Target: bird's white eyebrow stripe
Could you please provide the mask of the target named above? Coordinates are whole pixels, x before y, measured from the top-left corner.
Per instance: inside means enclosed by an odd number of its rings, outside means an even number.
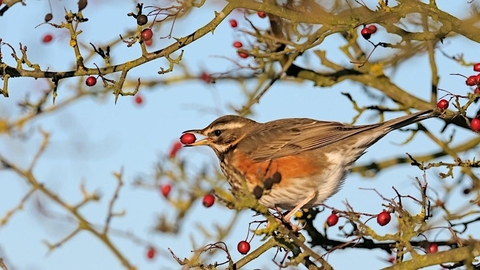
[[[233,122],[229,122],[231,123],[227,123],[213,126],[209,129],[214,130],[220,129],[219,130],[231,129],[240,128],[246,125],[244,124],[246,123]]]

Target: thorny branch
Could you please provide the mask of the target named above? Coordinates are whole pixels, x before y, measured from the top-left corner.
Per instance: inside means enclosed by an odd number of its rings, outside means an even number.
[[[109,61],[110,45],[105,51],[90,44],[94,48],[86,58],[82,53],[79,25],[88,21],[81,13],[66,12],[64,23],[48,25],[69,30],[76,69],[58,72],[42,69],[40,64],[31,62],[27,54],[27,47],[20,44],[18,54],[10,44],[0,40],[1,45],[12,51],[11,55],[17,66],[6,65],[0,52],[0,74],[4,81],[0,94],[8,98],[8,82],[18,77],[49,78],[52,84],[52,96],[55,101],[59,84],[65,78],[97,75],[101,77],[106,89],[100,92],[78,90],[78,95],[54,106],[45,107],[46,96],[38,103],[25,102],[21,104],[30,111],[15,120],[0,119],[0,133],[12,133],[43,114],[56,112],[60,108],[71,104],[83,97],[98,94],[113,93],[117,102],[118,97],[137,93],[141,85],[139,77],[129,84],[128,71],[162,57],[168,61],[168,67],[159,67],[159,75],[170,73],[182,64],[185,47],[215,30],[230,13],[239,9],[268,12],[271,29],[261,30],[248,20],[253,31],[241,31],[253,40],[251,49],[239,48],[255,60],[255,65],[241,66],[250,69],[252,75],[238,75],[209,77],[208,83],[223,80],[259,79],[255,91],[245,91],[247,100],[238,112],[248,115],[275,83],[289,79],[310,81],[321,87],[328,87],[349,80],[382,91],[382,98],[395,102],[395,106],[389,107],[376,104],[362,107],[347,93],[359,117],[364,111],[373,110],[383,116],[384,112],[431,108],[437,99],[438,73],[434,55],[435,45],[455,33],[479,43],[480,29],[474,26],[477,17],[461,20],[437,8],[433,0],[429,4],[406,0],[393,7],[388,7],[388,1],[379,1],[378,10],[370,10],[363,2],[357,1],[358,5],[329,12],[313,1],[303,8],[295,6],[291,0],[281,6],[274,1],[229,1],[212,20],[189,35],[175,39],[173,44],[149,53],[139,38],[140,26],[124,40],[129,47],[141,42],[141,57],[112,66]],[[238,202],[214,180],[219,180],[218,175],[199,176],[195,184],[195,191],[185,192],[182,198],[166,198],[177,212],[177,223],[181,222],[194,202],[205,192],[199,182],[208,180],[222,202],[236,210],[252,209],[261,214],[269,221],[267,226],[255,229],[255,234],[265,237],[263,244],[242,259],[234,263],[224,242],[218,241],[196,251],[192,259],[181,260],[171,251],[178,264],[207,268],[227,264],[233,269],[242,267],[271,248],[276,248],[286,253],[279,267],[302,264],[309,268],[332,269],[323,256],[339,249],[354,248],[383,250],[390,254],[396,254],[395,264],[390,269],[415,268],[454,262],[453,266],[466,265],[470,267],[474,257],[480,254],[478,241],[461,238],[467,227],[477,223],[480,219],[468,217],[477,212],[451,214],[445,203],[450,193],[434,201],[430,196],[425,171],[432,168],[446,168],[447,172],[440,173],[440,178],[455,177],[455,169],[459,169],[472,180],[472,189],[478,190],[480,181],[473,170],[480,166],[476,159],[459,158],[459,154],[474,148],[479,144],[477,137],[453,146],[420,124],[412,133],[411,139],[420,131],[428,136],[442,150],[421,156],[408,155],[356,167],[353,171],[366,175],[374,175],[379,171],[395,165],[410,162],[424,173],[424,181],[417,180],[419,195],[403,195],[393,186],[396,197],[389,198],[374,190],[382,199],[385,207],[397,220],[399,231],[394,234],[381,235],[374,230],[371,222],[378,214],[357,212],[348,202],[345,211],[326,207],[335,211],[346,222],[340,228],[346,240],[332,240],[325,227],[321,233],[313,222],[320,210],[304,211],[299,221],[312,239],[308,243],[304,237],[276,219],[245,190]],[[56,244],[48,244],[51,250],[64,244],[82,231],[89,231],[112,251],[127,269],[135,268],[110,240],[110,226],[112,217],[124,215],[113,210],[123,185],[123,169],[114,175],[117,180],[117,185],[108,206],[108,212],[103,226],[94,226],[78,211],[86,204],[101,199],[96,193],[89,193],[82,184],[83,201],[72,205],[59,195],[44,186],[32,172],[48,145],[49,133],[39,130],[44,139],[26,170],[0,155],[0,169],[13,171],[27,182],[30,188],[15,207],[8,211],[1,220],[0,227],[7,223],[15,213],[21,210],[33,193],[38,192],[67,211],[78,223],[77,227]],[[428,53],[432,70],[431,98],[423,100],[396,85],[385,73],[386,68],[396,66],[401,60],[397,57],[377,62],[370,57],[377,49],[392,48],[400,50],[404,61],[422,50]],[[351,67],[333,62],[323,50],[313,51],[319,62],[330,71],[321,72],[302,66],[298,61],[300,56],[319,45],[328,37],[339,33],[347,44],[341,50],[352,64],[360,62],[359,66]],[[476,104],[479,94],[459,95],[447,92],[457,112],[449,111],[441,112],[446,125],[451,124],[470,129],[472,118],[467,116],[467,109]],[[401,37],[401,43],[369,42],[375,47],[368,54],[358,45],[356,27],[377,22],[390,34]],[[172,38],[174,26],[190,6],[174,5],[168,7],[147,6],[152,10],[145,13],[153,19],[149,27],[171,20],[172,25],[166,38]],[[181,172],[159,171],[160,177],[190,184],[185,173],[187,165],[172,157],[170,161]],[[409,32],[399,26],[400,19],[412,14],[421,14],[424,32]],[[218,249],[226,253],[227,261],[208,264],[198,261],[199,255]],[[185,76],[178,78],[164,78],[147,82],[150,87],[160,84],[199,78],[185,72]],[[444,213],[449,222],[447,226],[433,227],[428,222],[436,211]],[[453,238],[440,241],[427,237],[428,232],[438,229],[448,230]],[[448,250],[433,254],[419,254],[432,241]],[[105,60],[105,66],[86,67],[87,59],[96,53]],[[219,230],[217,237],[223,239],[236,221],[236,214],[226,231]],[[431,159],[452,156],[452,162],[427,162]],[[0,10],[0,17],[12,5],[22,1],[4,1],[8,4]],[[177,233],[165,224],[159,224],[158,231]],[[430,27],[427,22],[433,18],[443,27],[436,29]],[[319,245],[328,252],[322,255],[311,249]],[[120,71],[120,78],[115,80],[104,77]],[[404,205],[408,202],[421,208],[411,211]],[[188,3],[200,8],[206,1]],[[134,91],[126,91],[124,85],[133,85]],[[149,187],[158,188],[158,179],[155,180]],[[478,204],[479,197],[471,199],[470,204]],[[7,268],[0,257],[0,267]],[[412,256],[413,260],[405,260],[406,255]],[[453,60],[464,62],[462,57]]]

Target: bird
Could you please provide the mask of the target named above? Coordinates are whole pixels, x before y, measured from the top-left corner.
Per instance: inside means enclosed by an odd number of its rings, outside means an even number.
[[[193,129],[182,132],[201,135],[206,137],[185,146],[198,146],[205,145],[213,149],[219,161],[221,169],[233,190],[237,190],[243,187],[242,181],[245,181],[249,191],[258,199],[259,203],[269,208],[288,210],[290,216],[299,209],[316,207],[320,205],[327,199],[339,191],[343,185],[348,172],[367,149],[390,132],[420,121],[437,116],[434,110],[423,110],[379,123],[363,125],[349,125],[332,121],[323,121],[306,118],[286,118],[260,123],[245,117],[234,115],[227,115],[219,117],[203,129]]]

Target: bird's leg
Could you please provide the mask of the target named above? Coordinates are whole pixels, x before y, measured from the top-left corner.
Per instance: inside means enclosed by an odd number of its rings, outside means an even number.
[[[309,202],[317,195],[317,191],[315,191],[311,193],[294,208],[290,211],[289,210],[288,214],[283,217],[283,220],[288,223],[290,223],[290,220],[293,215],[299,210],[302,208]]]
[[[297,232],[304,228],[298,225],[294,225],[290,220],[293,215],[299,210],[303,207],[317,195],[317,191],[311,193],[294,208],[291,210],[284,216],[281,213],[279,219],[284,225],[288,225],[289,229],[290,229],[294,232]]]
[[[275,207],[275,208],[271,209],[275,211],[270,213],[278,222],[282,224],[288,229],[294,231],[292,232],[297,232],[304,228],[302,228],[299,226],[294,224],[288,220],[287,221],[284,217],[284,214],[283,212],[282,214],[281,210]],[[270,223],[271,222],[267,222],[267,227],[269,227]],[[286,211],[285,214],[287,214],[290,212]]]

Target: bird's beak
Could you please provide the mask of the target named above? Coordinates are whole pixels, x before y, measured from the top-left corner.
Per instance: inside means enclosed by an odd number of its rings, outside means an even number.
[[[208,138],[204,138],[202,139],[190,144],[184,145],[185,147],[198,146],[205,145],[209,145],[209,141]],[[193,130],[187,130],[182,133],[191,133],[198,134],[204,136],[203,131],[204,130],[195,130],[191,129]]]

